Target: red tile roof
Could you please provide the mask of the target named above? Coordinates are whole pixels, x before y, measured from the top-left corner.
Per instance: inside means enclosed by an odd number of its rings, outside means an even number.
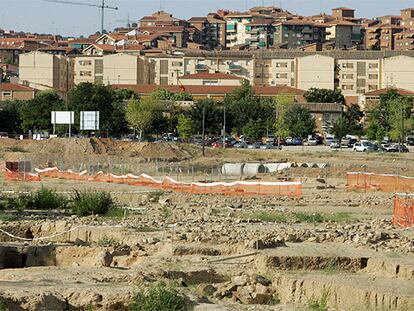
[[[141,27],[138,29],[142,32],[156,33],[175,32],[181,32],[185,30],[184,26],[143,26],[145,27]]]
[[[399,95],[406,96],[414,96],[414,92],[405,89],[392,87],[393,88],[389,87],[387,88],[379,89],[377,90],[365,93],[365,96],[376,96],[385,95],[387,92],[391,90],[395,90]]]
[[[213,73],[201,72],[203,73],[190,74],[179,77],[179,79],[220,79],[225,80],[223,79],[230,80],[242,80],[243,78],[231,74],[219,73]]]
[[[27,86],[11,83],[0,83],[0,91],[35,91],[35,89]]]
[[[145,49],[146,47],[144,45],[138,44],[132,44],[128,45],[116,46],[116,50],[117,52],[126,51],[141,51]]]
[[[237,88],[239,86],[224,86],[188,85],[184,86],[186,92],[188,92],[194,95],[221,95],[223,96]],[[148,94],[154,91],[159,88],[168,90],[174,92],[178,92],[182,91],[182,86],[176,85],[156,85],[152,84],[150,85],[111,85],[112,88],[117,89],[129,89],[134,91],[139,94]],[[268,96],[274,96],[278,94],[282,94],[303,95],[305,91],[298,89],[286,86],[273,86],[259,87],[255,86],[257,87],[252,87],[257,95]]]

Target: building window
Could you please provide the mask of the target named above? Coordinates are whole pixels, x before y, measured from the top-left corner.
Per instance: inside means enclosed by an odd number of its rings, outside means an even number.
[[[89,77],[92,76],[92,72],[90,71],[80,71],[80,76],[85,76]]]
[[[352,74],[342,74],[342,79],[353,79],[354,77],[354,75]]]
[[[378,74],[369,74],[369,79],[378,79]]]
[[[204,80],[203,83],[203,85],[218,85],[218,80]]]
[[[354,85],[348,84],[343,84],[341,87],[342,90],[352,90],[354,89]]]
[[[183,65],[182,62],[172,62],[172,66],[174,67],[178,67]]]
[[[378,89],[378,86],[376,85],[368,85],[368,89],[369,91],[373,91]]]
[[[350,68],[350,69],[354,68],[354,64],[352,63],[343,63],[342,66],[342,68]]]
[[[276,67],[281,68],[287,68],[287,63],[286,62],[278,63],[280,62],[276,63]]]
[[[378,67],[378,63],[370,63],[369,66],[370,69],[377,69]]]
[[[288,74],[286,73],[276,73],[276,78],[287,79],[288,78]]]
[[[2,93],[3,97],[11,97],[12,96],[12,92],[10,91],[5,91],[3,92]]]
[[[85,61],[87,60],[80,60],[79,63],[80,66],[88,66],[92,65],[92,61],[90,60]]]

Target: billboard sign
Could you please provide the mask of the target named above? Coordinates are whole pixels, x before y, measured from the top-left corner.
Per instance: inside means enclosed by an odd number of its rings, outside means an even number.
[[[74,112],[72,111],[52,111],[51,114],[51,123],[54,124],[74,124]]]
[[[80,130],[93,130],[91,131],[99,130],[99,111],[81,111],[80,114]]]

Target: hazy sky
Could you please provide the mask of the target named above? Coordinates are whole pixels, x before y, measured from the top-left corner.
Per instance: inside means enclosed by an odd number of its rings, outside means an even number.
[[[41,0],[0,0],[0,28],[43,33],[59,33],[65,35],[87,35],[100,29],[100,9],[91,7],[52,3]],[[289,11],[304,15],[310,15],[322,12],[329,13],[331,8],[341,6],[355,8],[357,17],[372,17],[391,14],[398,15],[401,8],[414,7],[414,0],[346,0],[340,1],[332,0],[200,0],[161,0],[161,6],[163,10],[173,13],[176,17],[187,18],[193,16],[201,16],[221,8],[241,11],[260,4],[281,6]],[[142,17],[160,9],[160,0],[106,0],[108,5],[119,7],[119,11],[107,10],[105,25],[108,30],[127,24],[119,20],[126,20],[129,13],[132,22]],[[72,0],[70,1],[98,4],[102,0]]]

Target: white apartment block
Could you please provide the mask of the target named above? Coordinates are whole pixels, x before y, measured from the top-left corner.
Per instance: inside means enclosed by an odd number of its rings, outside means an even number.
[[[226,25],[226,46],[229,48],[236,46],[245,44],[251,42],[246,39],[251,38],[251,34],[247,32],[246,24],[250,23],[252,20],[252,15],[248,14],[238,14],[232,13],[226,16],[225,15]]]
[[[162,54],[147,56],[116,54],[100,56],[91,56],[83,55],[68,57],[37,52],[20,55],[20,83],[39,89],[55,88],[63,93],[82,82],[110,84],[141,84],[178,85],[180,76],[202,73],[220,73],[231,74],[247,80],[254,86],[287,86],[305,90],[316,88],[341,89],[348,102],[358,102],[358,97],[368,92],[388,87],[395,87],[414,91],[414,51],[335,51],[313,52],[291,51],[242,51],[209,52],[205,51],[186,51],[173,54]]]

